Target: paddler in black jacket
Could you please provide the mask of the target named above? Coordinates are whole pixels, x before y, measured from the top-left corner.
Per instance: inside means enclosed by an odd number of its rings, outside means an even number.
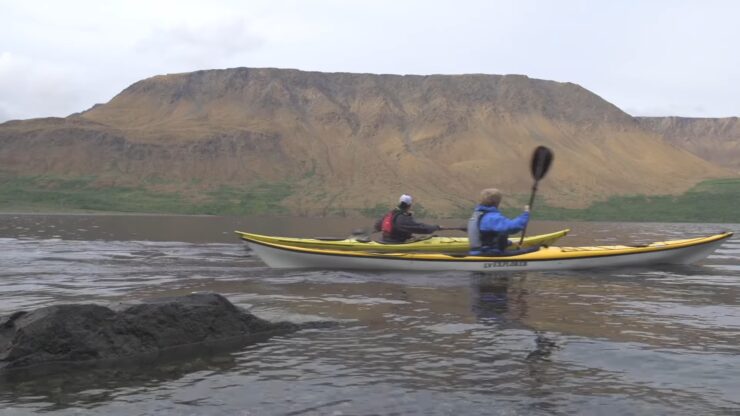
[[[395,208],[386,214],[375,223],[375,231],[382,231],[382,242],[387,243],[403,243],[410,239],[414,233],[419,234],[430,234],[442,228],[437,225],[432,225],[416,222],[413,218],[413,213],[409,210],[413,202],[413,198],[410,195],[404,194],[399,198],[399,205]]]

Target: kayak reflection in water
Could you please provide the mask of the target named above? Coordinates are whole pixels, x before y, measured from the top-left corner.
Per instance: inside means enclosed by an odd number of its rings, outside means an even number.
[[[409,195],[403,194],[399,199],[399,203],[397,207],[387,213],[374,224],[375,231],[382,231],[382,242],[387,243],[402,243],[412,238],[413,234],[430,234],[442,228],[438,225],[432,225],[416,222],[413,218],[413,214],[410,209],[414,199]]]
[[[514,219],[509,219],[497,209],[502,199],[502,192],[495,188],[489,188],[481,191],[480,200],[468,222],[468,235],[471,255],[501,255],[511,243],[508,239],[509,235],[522,231],[526,226],[529,220],[529,206],[525,205],[524,212]],[[518,250],[514,253],[507,252],[506,254],[521,254],[525,252],[536,251],[539,247],[533,247],[532,249]]]
[[[498,276],[494,277],[481,273],[475,275],[471,289],[472,300],[471,309],[479,322],[489,325],[495,325],[504,328],[526,328],[520,320],[526,315],[526,299],[527,291],[521,285],[522,277],[516,273],[512,276]],[[519,284],[515,286],[511,285],[511,280]]]
[[[526,274],[495,277],[484,274],[478,274],[474,280],[471,289],[472,299],[471,308],[478,321],[485,325],[492,326],[501,331],[512,330],[522,330],[531,331],[534,336],[534,349],[522,351],[527,353],[525,361],[532,363],[551,360],[552,353],[561,348],[556,342],[555,337],[545,331],[539,330],[528,325],[525,321],[528,314],[527,300],[529,293],[523,284]]]

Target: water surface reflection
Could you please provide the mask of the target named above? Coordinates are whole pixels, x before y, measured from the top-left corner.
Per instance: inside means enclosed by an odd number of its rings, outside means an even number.
[[[0,313],[64,302],[110,302],[211,290],[224,294],[233,302],[266,319],[302,321],[321,319],[341,322],[339,328],[306,330],[229,351],[149,366],[58,375],[36,379],[4,379],[0,381],[0,414],[14,415],[45,411],[55,414],[450,414],[734,414],[740,409],[737,393],[740,389],[740,240],[733,238],[702,265],[548,273],[472,274],[273,270],[266,267],[232,235],[233,229],[302,236],[341,234],[358,226],[351,219],[330,220],[318,227],[316,221],[247,219],[206,217],[0,216]],[[547,232],[570,226],[574,231],[566,239],[567,245],[664,239],[711,233],[739,226],[703,224],[567,224],[541,222],[532,232]]]

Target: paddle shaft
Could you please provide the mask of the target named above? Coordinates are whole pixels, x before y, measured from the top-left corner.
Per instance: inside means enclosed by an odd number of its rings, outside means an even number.
[[[535,197],[539,180],[535,180],[534,184],[533,185],[529,202],[529,206],[530,212],[531,212]],[[523,227],[519,243],[520,248],[522,246],[526,231],[528,223]]]
[[[460,231],[467,232],[467,228],[465,227],[440,227],[439,230],[442,231]]]

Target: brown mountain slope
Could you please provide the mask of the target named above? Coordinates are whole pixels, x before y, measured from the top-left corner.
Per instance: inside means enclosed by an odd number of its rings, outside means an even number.
[[[527,167],[532,148],[543,143],[553,149],[557,159],[540,192],[551,204],[582,207],[590,201],[617,194],[661,194],[683,191],[703,178],[727,176],[728,172],[666,142],[656,134],[645,131],[633,118],[579,85],[532,79],[522,76],[472,75],[409,76],[306,72],[294,70],[237,68],[158,76],[135,83],[105,104],[65,119],[42,119],[0,124],[0,169],[18,174],[93,175],[102,184],[148,184],[178,191],[195,182],[199,189],[263,182],[285,182],[295,185],[293,195],[285,201],[290,210],[301,213],[322,213],[328,208],[356,209],[392,202],[400,192],[411,192],[428,208],[441,214],[468,207],[481,187],[497,186],[512,194],[527,194],[532,183]]]
[[[640,125],[648,130],[662,135],[669,141],[707,160],[740,172],[740,118],[736,117],[724,118],[695,118],[673,117],[639,117],[637,119]]]

